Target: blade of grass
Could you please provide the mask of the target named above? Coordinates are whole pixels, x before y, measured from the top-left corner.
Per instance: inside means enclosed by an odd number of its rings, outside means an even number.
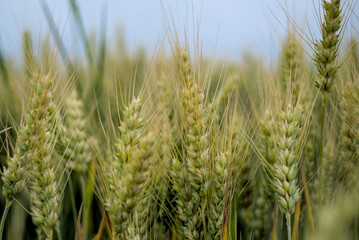
[[[8,72],[7,68],[6,67],[6,63],[4,55],[1,46],[0,48],[0,70],[3,77],[4,82],[7,84],[9,83]]]
[[[232,199],[231,209],[232,208],[230,216],[230,239],[233,240],[237,239],[237,201],[233,201]],[[233,199],[235,199],[234,196]]]
[[[95,240],[101,240],[102,238],[103,232],[105,225],[107,222],[107,218],[105,214],[104,214],[101,220],[101,221],[98,232],[97,233],[95,237]]]
[[[323,184],[324,179],[323,172],[323,162],[324,134],[325,119],[326,109],[327,96],[324,92],[322,95],[322,114],[321,125],[320,140],[320,144],[319,161],[317,165],[318,169],[318,171],[319,177],[318,175],[319,181],[319,204],[321,204],[323,199]]]
[[[0,131],[0,134],[2,134],[11,129],[13,128],[11,127],[9,127]]]
[[[3,238],[3,233],[5,224],[9,209],[10,209],[12,203],[11,199],[10,202],[7,198],[5,205],[4,211],[2,217],[0,227],[0,240],[4,239]]]
[[[87,178],[87,182],[85,185],[85,181],[84,176],[81,176],[81,181],[84,193],[85,193],[85,199],[83,199],[84,202],[83,227],[85,235],[85,239],[89,231],[92,217],[91,212],[92,214],[92,204],[94,193],[93,189],[94,189],[95,184],[95,180],[94,178],[96,169],[95,168],[95,163],[93,160],[90,165],[90,172],[88,180]]]
[[[80,36],[83,42],[85,49],[88,61],[89,61],[90,68],[92,68],[94,64],[90,46],[89,42],[85,29],[82,17],[81,16],[76,0],[69,0],[71,8],[72,11],[75,18],[75,21],[78,29],[80,33]]]
[[[275,210],[277,213],[278,218],[276,219],[278,220],[277,225],[277,235],[279,240],[282,240],[284,229],[285,231],[285,222],[283,221],[284,217],[284,216],[277,207],[276,205]]]
[[[55,24],[49,8],[46,0],[39,0],[41,7],[46,19],[48,24],[50,28],[51,33],[56,43],[60,53],[60,55],[67,68],[69,76],[70,75],[71,75],[74,69],[72,64],[70,60],[67,56],[67,51],[61,39],[59,32],[56,25]]]
[[[108,18],[107,11],[107,4],[106,6],[102,8],[101,18],[100,29],[101,29],[100,36],[100,42],[99,53],[97,62],[98,68],[98,78],[101,80],[103,78],[105,62],[106,57],[106,53],[107,45],[106,46],[107,40],[106,42],[107,36],[107,22]]]
[[[86,208],[88,203],[86,196],[86,186],[85,181],[83,176],[81,174],[80,179],[81,190],[82,202],[83,202],[82,205],[84,205],[86,210]],[[86,225],[88,224],[87,221],[87,216],[84,214],[82,214],[82,223],[83,221],[82,227],[82,231],[84,235],[84,238],[87,239]],[[80,219],[80,216],[79,217]]]
[[[273,227],[271,235],[271,238],[269,239],[273,240],[277,240],[277,225],[278,211],[274,211],[274,220]]]
[[[107,222],[108,231],[111,238],[113,238],[113,234],[114,234],[112,223],[111,224],[110,218],[106,210],[104,208],[104,212],[107,220],[106,222]]]
[[[79,235],[80,240],[84,240],[83,234],[81,226],[81,222],[80,218],[81,220],[82,210],[83,204],[81,204],[80,209],[78,215],[79,216],[77,220],[76,227],[76,229],[75,238],[73,239],[77,240],[78,238]]]
[[[76,223],[78,219],[76,205],[75,198],[75,194],[72,181],[71,176],[70,176],[68,181],[69,185],[70,196],[71,206],[72,207],[73,217],[74,223]]]
[[[96,72],[93,75],[93,86],[95,93],[97,99],[101,100],[103,78],[105,69],[106,51],[107,47],[106,43],[107,43],[106,39],[107,23],[107,7],[104,6],[102,9],[101,17],[100,30],[101,28],[100,37],[99,53],[98,55]],[[101,119],[104,119],[105,115],[101,107],[100,109],[100,113]]]
[[[312,211],[310,197],[308,189],[306,186],[306,178],[303,165],[301,165],[301,179],[304,189],[304,193],[305,199],[307,206],[308,219],[309,221],[312,232],[314,233],[315,229],[314,227],[314,223]]]

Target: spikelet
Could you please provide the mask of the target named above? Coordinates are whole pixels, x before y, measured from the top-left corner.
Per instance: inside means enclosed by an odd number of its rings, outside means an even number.
[[[151,177],[148,177],[144,183],[143,190],[139,196],[137,205],[134,210],[133,219],[131,223],[132,232],[140,239],[146,240],[147,239],[151,239],[151,229],[154,223],[158,217],[158,209],[160,202],[158,192],[155,192],[159,186],[162,191],[161,180],[161,174],[157,173],[158,169],[153,168],[154,162],[152,161],[156,158],[152,157],[150,163],[149,161],[150,167],[148,171]],[[155,148],[154,142],[155,136],[154,132],[150,132],[145,138],[143,138],[147,145],[149,142],[151,145],[151,149],[147,148],[149,152],[153,152]]]
[[[283,46],[283,50],[280,68],[280,75],[282,87],[285,89],[290,88],[293,100],[293,105],[295,105],[298,99],[299,95],[301,80],[302,69],[303,57],[303,51],[298,40],[296,39],[295,35],[289,34],[287,40]]]
[[[175,196],[175,203],[177,207],[177,214],[179,219],[186,223],[185,221],[188,221],[187,224],[188,225],[192,224],[194,220],[197,224],[200,219],[196,219],[186,218],[189,214],[187,210],[188,206],[194,206],[192,205],[186,205],[191,199],[191,190],[190,186],[187,181],[186,173],[185,168],[182,164],[179,159],[175,157],[171,160],[169,173],[173,182],[172,190]],[[187,225],[181,226],[181,230],[185,232]]]
[[[156,147],[157,153],[151,174],[152,178],[151,192],[152,196],[152,204],[153,204],[151,217],[156,219],[151,219],[153,227],[160,228],[161,232],[153,230],[153,238],[158,239],[162,239],[170,234],[170,230],[167,226],[167,222],[172,222],[166,209],[170,207],[171,195],[171,184],[169,176],[170,162],[172,158],[172,150],[174,143],[172,135],[172,128],[170,120],[171,113],[169,113],[170,109],[170,100],[168,94],[168,89],[164,87],[166,78],[164,76],[159,83],[160,85],[159,107],[158,116],[160,119],[156,128]],[[162,236],[162,238],[158,237]]]
[[[153,219],[155,219],[156,215],[156,203],[153,201],[152,196],[153,192],[152,191],[151,181],[147,181],[144,186],[144,189],[138,200],[139,200],[136,207],[134,211],[133,221],[132,222],[130,228],[133,228],[133,231],[138,238],[145,240],[150,239],[150,231],[153,223]]]
[[[36,155],[37,155],[33,162],[34,165],[31,171],[32,176],[30,182],[30,194],[32,218],[36,226],[38,226],[38,233],[41,238],[52,239],[53,231],[54,227],[58,224],[59,218],[58,214],[60,206],[59,204],[60,200],[59,187],[55,178],[55,172],[51,165],[51,146],[48,141],[51,140],[48,131],[46,138],[39,143],[43,142],[43,144]]]
[[[263,119],[259,121],[260,129],[260,133],[259,138],[260,142],[259,146],[259,150],[264,158],[261,162],[261,166],[258,170],[253,185],[253,200],[248,209],[242,214],[248,226],[248,231],[252,233],[254,239],[262,239],[267,236],[272,222],[273,222],[273,210],[275,203],[275,188],[273,185],[273,175],[271,172],[271,166],[273,166],[276,160],[277,150],[276,152],[275,142],[277,135],[276,117],[267,109],[264,113]]]
[[[319,200],[319,192],[318,194],[319,184],[318,173],[317,171],[316,160],[318,156],[318,146],[319,140],[318,131],[317,131],[319,127],[317,122],[311,117],[313,123],[309,126],[308,133],[303,151],[302,158],[302,162],[306,179],[307,185],[311,203],[311,209],[314,215],[317,210],[317,206],[320,205]],[[303,212],[307,213],[308,210],[307,199],[303,198],[301,209]],[[331,162],[326,155],[330,151],[324,150],[324,154],[325,154],[324,158],[327,163]],[[305,214],[301,214],[301,221],[305,220],[306,216]],[[325,147],[329,146],[332,142],[328,141]]]
[[[251,167],[249,159],[250,155],[249,146],[247,141],[240,133],[240,124],[242,124],[235,121],[235,125],[230,127],[230,136],[225,137],[229,139],[230,143],[227,143],[229,148],[230,148],[227,154],[228,159],[230,163],[230,177],[234,180],[229,182],[230,186],[229,188],[231,192],[236,189],[240,192],[246,186],[246,192],[249,191],[247,184],[249,182]]]
[[[317,123],[313,120],[312,123],[310,127],[309,126],[308,134],[304,149],[303,150],[303,163],[307,182],[308,181],[312,181],[315,179],[316,175],[316,160],[315,162],[317,155],[316,150],[317,146],[316,145],[318,141],[317,131],[316,131],[319,127]],[[309,186],[310,190],[313,184],[310,184]]]
[[[50,76],[46,76],[44,77],[40,77],[36,85],[36,91],[34,101],[38,103],[31,106],[32,113],[37,112],[37,116],[35,125],[33,125],[33,130],[31,134],[31,140],[35,142],[30,143],[31,151],[26,154],[31,162],[29,182],[30,182],[30,189],[31,211],[33,222],[38,227],[37,231],[40,239],[52,239],[53,230],[59,220],[58,213],[60,207],[59,203],[60,199],[59,189],[54,169],[51,163],[51,149],[53,134],[51,131],[51,119],[54,114],[54,110],[52,106],[52,80]],[[37,110],[34,106],[38,106]]]
[[[323,0],[322,4],[324,11],[324,21],[321,26],[322,36],[322,40],[315,42],[315,50],[314,61],[318,71],[320,79],[316,80],[315,84],[323,93],[327,93],[331,92],[339,67],[337,60],[338,51],[340,39],[339,32],[340,34],[341,23],[342,19],[341,12],[340,0],[333,0],[329,1]]]
[[[223,116],[226,110],[227,111],[228,107],[230,106],[230,101],[235,98],[234,97],[237,91],[239,78],[235,75],[231,75],[228,79],[224,84],[218,96],[215,100],[216,102],[216,106],[218,109],[216,110],[218,114],[218,119],[216,120],[220,120],[225,116]]]
[[[328,139],[324,148],[323,157],[325,164],[323,167],[324,177],[323,175],[324,180],[323,187],[324,191],[323,192],[323,197],[321,200],[319,192],[320,187],[319,180],[315,171],[314,176],[308,186],[311,201],[311,205],[313,212],[314,217],[318,216],[320,209],[321,205],[330,203],[334,196],[338,182],[338,178],[340,173],[343,168],[338,157],[338,148],[336,147],[334,139],[330,138],[332,139]],[[306,180],[309,181],[309,179]]]
[[[306,129],[302,132],[306,135],[303,135],[305,143],[301,157],[302,161],[303,169],[306,181],[311,203],[311,209],[309,210],[314,210],[314,206],[315,202],[314,197],[316,198],[319,196],[317,188],[319,184],[318,185],[317,163],[319,138],[318,133],[319,125],[316,120],[316,115],[312,111],[311,106],[312,99],[309,95],[308,97],[301,100],[303,103],[303,112],[307,119],[301,118],[302,123],[300,123],[300,127]],[[303,198],[303,200],[301,203],[301,211],[307,213],[309,209],[308,210],[308,206],[307,199]],[[305,220],[307,214],[301,214],[301,223]],[[307,121],[307,127],[305,121]]]
[[[308,186],[311,200],[311,205],[313,212],[314,217],[318,216],[320,209],[323,204],[329,204],[332,200],[336,193],[339,188],[337,188],[338,184],[341,179],[340,176],[343,172],[343,164],[341,164],[341,160],[339,157],[340,150],[338,149],[342,146],[337,147],[335,139],[332,137],[328,139],[325,145],[323,153],[323,159],[325,163],[323,167],[324,176],[323,177],[324,179],[322,188],[324,189],[322,199],[320,199],[319,188],[320,190],[319,178],[318,180],[317,172],[313,172],[314,176]],[[355,170],[353,168],[353,174]],[[306,180],[309,181],[309,179]]]
[[[295,203],[300,199],[300,194],[297,177],[298,179],[299,157],[297,152],[298,150],[298,139],[300,132],[300,124],[302,116],[302,108],[299,104],[296,108],[289,106],[286,112],[282,112],[281,116],[281,120],[278,127],[277,145],[278,151],[274,166],[274,182],[273,182],[276,192],[276,197],[279,209],[285,215],[289,234],[291,217],[295,210]]]
[[[230,105],[230,101],[235,98],[234,97],[236,93],[238,86],[238,77],[235,75],[231,75],[225,82],[221,90],[217,96],[216,96],[210,104],[207,104],[205,115],[206,113],[206,116],[207,128],[215,128],[217,124],[219,124],[222,119],[223,119],[225,111],[228,111],[228,106]]]
[[[247,227],[247,231],[251,239],[257,240],[258,239],[265,239],[270,231],[270,228],[273,221],[272,213],[273,209],[273,206],[271,202],[267,200],[267,194],[265,188],[267,180],[263,169],[259,168],[254,179],[253,200],[251,204],[245,214],[245,220]]]
[[[225,153],[219,153],[215,160],[212,178],[212,188],[210,192],[209,198],[209,206],[207,216],[208,214],[208,231],[210,235],[205,239],[212,239],[219,240],[221,237],[222,226],[224,222],[224,213],[225,205],[226,189],[228,192],[227,180],[228,182],[228,159]]]
[[[237,90],[239,78],[235,75],[231,75],[225,83],[221,90],[218,100],[220,108],[223,109],[227,106],[228,102],[233,98],[233,95],[235,95],[235,91]]]
[[[260,146],[260,150],[266,161],[267,162],[274,165],[276,153],[275,148],[275,140],[277,133],[277,131],[275,119],[271,112],[267,109],[264,114],[264,118],[260,121],[260,128],[261,126],[260,136],[262,143]]]
[[[166,114],[168,119],[171,123],[174,119],[174,108],[173,103],[171,99],[172,92],[168,82],[168,77],[166,74],[162,74],[161,79],[162,80],[158,82],[159,94],[160,94],[159,99],[161,105],[164,104],[162,105],[160,110],[161,114],[165,113],[165,116]]]
[[[324,199],[323,199],[325,204],[330,202],[333,198],[333,194],[335,189],[336,183],[337,174],[338,170],[337,165],[337,161],[338,161],[336,153],[337,153],[337,149],[335,145],[334,139],[330,139],[326,144],[325,148],[324,149],[325,168],[324,170],[325,174],[325,180],[323,185],[324,189]]]
[[[241,132],[244,127],[242,122],[238,121],[239,116],[238,114],[234,114],[228,126],[224,126],[225,134],[225,144],[224,148],[227,148],[226,156],[228,157],[229,185],[228,190],[232,199],[230,202],[237,201],[237,205],[238,209],[237,212],[241,220],[245,219],[245,214],[252,201],[251,196],[252,198],[253,182],[250,180],[251,176],[252,162],[250,158],[250,149],[247,140],[242,136]]]
[[[139,235],[136,231],[136,229],[132,226],[131,225],[128,229],[124,239],[129,240],[141,240],[140,236]]]
[[[134,149],[138,148],[139,141],[141,137],[143,124],[143,120],[140,116],[140,113],[142,106],[140,99],[133,99],[129,107],[125,107],[124,114],[124,121],[121,121],[121,126],[119,127],[121,134],[121,138],[118,138],[115,146],[117,150],[115,154],[114,165],[116,167],[117,171],[121,171],[123,164],[127,162],[131,159],[131,155]]]
[[[338,168],[341,169],[340,173],[341,181],[345,189],[349,191],[353,190],[355,184],[352,183],[359,181],[359,177],[357,174],[359,167],[359,154],[358,150],[359,148],[358,125],[359,115],[357,111],[358,107],[357,103],[355,102],[355,98],[359,92],[357,87],[355,83],[350,81],[346,85],[343,90],[342,96],[340,104],[340,108],[342,116],[342,122],[340,128],[339,145],[340,143],[338,162]]]
[[[67,97],[65,101],[65,109],[66,113],[64,119],[63,125],[60,125],[57,144],[56,147],[57,152],[67,161],[67,166],[72,169],[79,173],[85,173],[92,158],[91,156],[92,154],[91,149],[86,136],[85,129],[85,121],[83,118],[83,105],[82,101],[78,99],[76,90],[72,90],[70,96]]]
[[[36,69],[36,64],[35,57],[33,51],[33,45],[31,33],[29,30],[25,30],[23,36],[23,43],[24,63],[27,77],[31,78],[31,77],[33,73]]]
[[[35,159],[39,139],[45,135],[44,123],[47,119],[47,117],[51,116],[54,111],[54,105],[50,104],[51,100],[51,95],[50,91],[51,85],[51,80],[50,76],[41,76],[35,84],[33,95],[29,101],[28,108],[20,127],[15,149],[14,156],[8,159],[8,167],[3,171],[2,178],[4,184],[3,189],[3,194],[7,200],[11,200],[11,196],[21,191],[25,185],[27,176],[27,172],[30,166],[28,165]]]
[[[125,107],[124,114],[124,119],[121,123],[120,129],[121,137],[116,140],[115,147],[115,153],[111,167],[112,171],[108,178],[110,186],[109,194],[107,198],[106,208],[109,213],[112,224],[114,227],[115,234],[124,234],[129,223],[130,214],[134,206],[133,201],[131,204],[127,203],[127,197],[133,197],[128,193],[131,189],[129,187],[130,183],[123,183],[123,177],[124,179],[123,170],[124,164],[130,165],[133,155],[138,155],[139,147],[139,140],[142,134],[143,119],[140,116],[140,112],[142,105],[139,99],[133,99],[130,105]],[[130,189],[121,190],[125,187]],[[121,186],[125,184],[128,186]]]
[[[150,162],[153,152],[153,136],[142,137],[142,131],[143,121],[140,117],[141,104],[139,99],[134,99],[129,106],[124,109],[124,121],[122,121],[120,129],[122,138],[118,138],[116,145],[117,154],[114,158],[111,174],[107,175],[110,187],[105,205],[110,217],[114,230],[114,239],[125,239],[128,232],[128,227],[132,219],[133,212],[140,199],[145,183],[149,180]]]
[[[240,175],[238,178],[233,176],[232,181],[237,180],[235,188],[237,197],[238,210],[237,211],[241,220],[244,221],[248,220],[247,218],[249,209],[253,200],[254,184],[253,180],[251,179],[252,175],[252,165],[253,161],[248,157],[250,156],[245,156],[245,157],[244,161],[242,165],[239,169],[240,173]]]
[[[260,134],[261,143],[259,149],[265,160],[265,164],[261,164],[265,175],[263,180],[265,196],[270,201],[271,205],[274,205],[275,199],[274,194],[275,190],[273,184],[272,185],[273,179],[273,175],[269,167],[274,165],[276,161],[277,150],[276,147],[276,139],[278,132],[275,115],[274,117],[271,112],[267,109],[264,114],[264,118],[260,121],[260,125],[261,129]]]
[[[107,208],[112,222],[114,226],[115,236],[119,237],[119,239],[125,239],[127,228],[134,209],[138,203],[146,182],[149,177],[149,172],[150,160],[153,153],[152,151],[153,139],[149,137],[141,139],[140,143],[141,149],[133,153],[130,161],[124,164],[123,170],[120,179],[118,179],[117,198],[111,201],[111,206],[107,203]]]
[[[206,128],[203,102],[205,98],[198,82],[194,80],[194,74],[191,69],[190,59],[187,50],[184,50],[178,54],[176,61],[182,88],[181,93],[181,100],[184,113],[183,114],[184,121],[183,121],[185,136],[185,145],[186,155],[184,158],[184,166],[177,166],[182,164],[178,160],[174,160],[173,164],[175,168],[179,168],[180,172],[174,173],[174,168],[172,177],[176,182],[174,187],[178,195],[177,201],[179,216],[182,222],[182,230],[184,239],[202,239],[204,234],[203,229],[203,223],[205,209],[208,204],[206,195],[208,191],[208,169],[209,159],[207,136],[205,132]]]

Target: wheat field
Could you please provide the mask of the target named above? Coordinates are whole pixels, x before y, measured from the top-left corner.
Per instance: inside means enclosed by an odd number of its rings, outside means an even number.
[[[186,37],[182,38],[175,26],[167,18],[169,52],[160,49],[150,57],[140,48],[133,54],[123,48],[120,53],[110,50],[105,38],[93,49],[92,39],[83,32],[82,39],[88,52],[87,61],[71,59],[59,41],[57,45],[45,39],[40,43],[42,51],[34,52],[32,32],[23,32],[21,64],[5,58],[0,51],[0,115],[1,211],[0,239],[95,239],[144,240],[256,239],[285,240],[308,239],[359,239],[359,60],[358,29],[347,24],[353,8],[355,1],[323,0],[320,6],[320,37],[312,40],[293,23],[288,30],[277,57],[268,64],[255,57],[236,62],[213,61],[202,56],[200,47],[193,48]],[[76,0],[71,0],[73,13],[77,15]],[[77,24],[81,33],[82,19],[78,14]],[[56,25],[49,19],[49,27],[56,32]],[[343,35],[349,33],[353,36],[348,41]]]

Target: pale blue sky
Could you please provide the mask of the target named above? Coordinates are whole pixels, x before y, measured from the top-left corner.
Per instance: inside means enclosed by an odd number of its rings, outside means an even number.
[[[201,43],[204,53],[211,56],[216,50],[216,56],[221,57],[227,56],[231,59],[237,58],[248,51],[269,56],[276,53],[280,42],[279,39],[285,35],[287,24],[286,12],[295,19],[296,23],[309,34],[307,23],[314,35],[318,35],[318,22],[316,16],[318,10],[319,0],[188,0],[162,0],[163,8],[160,0],[78,0],[79,7],[85,22],[85,27],[88,32],[92,29],[98,30],[101,16],[101,9],[107,5],[108,23],[107,33],[109,42],[113,44],[120,24],[124,29],[126,41],[131,50],[135,45],[145,45],[151,52],[154,48],[164,37],[166,28],[163,23],[166,15],[172,15],[178,31],[183,33],[183,24],[187,23],[188,34],[192,37],[192,7],[196,21],[201,16],[200,27],[199,31]],[[39,37],[48,34],[48,26],[43,14],[38,0],[0,0],[0,30],[1,44],[7,55],[19,53],[21,49],[21,34],[26,27],[33,32],[35,45]],[[74,48],[75,52],[81,52],[79,35],[74,29],[72,16],[69,10],[68,0],[47,0],[56,23],[63,32],[63,37],[66,48]],[[358,15],[359,11],[358,4],[352,10]]]

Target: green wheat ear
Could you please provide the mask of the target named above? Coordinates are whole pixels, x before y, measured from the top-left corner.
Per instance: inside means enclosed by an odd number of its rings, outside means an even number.
[[[268,180],[264,168],[259,168],[255,176],[253,186],[253,198],[250,205],[243,214],[245,219],[248,230],[251,234],[251,238],[256,239],[265,239],[265,238],[270,230],[271,224],[273,221],[273,205],[271,200],[268,200],[268,192],[269,192],[266,188],[268,184]]]
[[[277,153],[275,145],[278,132],[277,125],[277,119],[268,108],[264,113],[263,119],[259,121],[260,131],[258,135],[260,141],[259,150],[263,156],[265,164],[263,164],[257,172],[253,180],[253,199],[247,210],[243,215],[248,226],[248,231],[252,232],[253,239],[262,239],[269,235],[270,226],[273,221],[273,210],[275,203],[275,188],[273,185],[274,178],[271,170],[273,165],[275,164]],[[255,168],[254,164],[251,168]]]
[[[27,172],[30,166],[28,165],[35,159],[38,147],[38,140],[45,135],[44,125],[54,111],[54,106],[52,105],[51,94],[51,86],[52,82],[50,76],[42,76],[40,77],[33,77],[38,80],[35,82],[33,95],[29,101],[28,108],[20,127],[15,149],[14,156],[8,159],[8,166],[4,170],[2,176],[3,184],[3,194],[7,200],[12,200],[12,196],[21,191],[25,185],[27,177]]]
[[[281,83],[283,90],[289,89],[293,100],[293,105],[296,105],[299,97],[299,94],[303,84],[301,81],[303,77],[304,63],[303,58],[304,52],[302,47],[299,41],[294,34],[289,34],[287,39],[283,46],[282,55],[280,66],[280,75]]]
[[[53,230],[58,221],[58,216],[60,196],[58,192],[59,188],[51,162],[51,157],[52,145],[54,134],[52,131],[52,119],[55,114],[55,106],[52,100],[52,79],[50,75],[44,76],[44,75],[34,77],[34,90],[28,105],[28,109],[20,128],[14,156],[9,159],[8,166],[5,170],[2,177],[4,184],[3,189],[3,193],[8,202],[8,206],[11,206],[13,199],[13,195],[19,192],[24,188],[27,181],[29,182],[31,207],[31,213],[34,224],[36,225],[39,238],[52,239]]]
[[[288,235],[289,237],[291,226],[291,216],[295,210],[295,203],[300,199],[300,194],[298,180],[299,165],[298,146],[298,142],[300,131],[300,127],[302,111],[302,107],[300,105],[295,108],[289,106],[287,112],[282,112],[280,122],[278,127],[277,144],[278,152],[274,166],[274,177],[273,182],[276,193],[276,197],[279,209],[285,215],[287,223]]]
[[[120,129],[121,137],[117,139],[116,146],[116,153],[111,164],[111,172],[108,176],[108,180],[110,187],[106,201],[105,206],[109,214],[114,231],[114,239],[127,239],[126,236],[131,233],[128,228],[131,223],[134,211],[140,200],[145,184],[148,180],[149,176],[151,160],[153,153],[153,148],[154,140],[153,135],[143,136],[143,120],[140,116],[140,112],[142,105],[139,99],[134,99],[129,106],[124,109],[124,119],[121,123]]]
[[[51,125],[54,114],[54,106],[52,100],[52,79],[49,75],[45,77],[40,77],[39,81],[36,84],[36,101],[42,102],[41,107],[44,114],[37,119],[37,128],[36,135],[32,134],[32,138],[36,138],[36,146],[33,150],[32,155],[29,180],[30,184],[30,196],[32,217],[34,224],[38,227],[37,231],[40,239],[52,239],[53,231],[54,227],[58,224],[59,218],[58,214],[60,206],[60,192],[54,168],[51,163],[51,158],[52,144],[54,136]]]
[[[343,91],[340,104],[340,111],[342,115],[342,122],[340,127],[339,144],[340,144],[338,160],[338,166],[341,171],[340,174],[343,182],[342,183],[344,187],[348,192],[354,190],[355,186],[354,182],[357,182],[358,178],[359,162],[359,137],[358,135],[359,131],[358,122],[359,118],[358,111],[358,104],[356,100],[359,96],[359,90],[358,86],[356,82],[349,81],[344,88]]]
[[[329,2],[324,0],[322,5],[324,9],[324,21],[321,26],[322,34],[322,40],[315,42],[315,52],[314,59],[320,79],[315,81],[315,84],[323,93],[331,91],[335,79],[338,72],[339,66],[337,59],[339,45],[340,39],[340,31],[342,18],[341,13],[340,0],[332,0]]]
[[[85,128],[85,120],[83,117],[83,103],[80,99],[79,101],[76,90],[73,90],[70,95],[65,101],[65,106],[66,114],[64,118],[64,121],[59,130],[60,131],[56,148],[59,154],[63,156],[68,161],[67,166],[72,169],[79,173],[85,173],[92,158],[91,156],[92,154],[90,146],[86,135]]]
[[[136,205],[132,213],[133,217],[127,233],[131,238],[129,239],[140,239],[145,240],[150,239],[149,231],[153,223],[153,219],[150,217],[155,218],[150,214],[155,214],[156,210],[156,206],[152,197],[153,192],[153,188],[151,188],[152,183],[152,179],[150,174],[153,174],[152,170],[153,160],[152,156],[154,152],[155,139],[154,135],[151,131],[149,134],[144,137],[140,138],[140,145],[141,147],[140,154],[142,165],[138,172],[135,176],[135,181],[131,187],[137,186],[142,189],[139,193],[137,200]]]
[[[204,96],[199,83],[195,80],[190,61],[188,51],[185,49],[177,53],[176,60],[181,87],[181,99],[183,111],[183,123],[186,154],[183,159],[182,163],[177,159],[173,160],[171,175],[174,181],[174,188],[177,194],[178,215],[182,222],[181,226],[184,239],[201,239],[204,234],[203,230],[205,219],[204,213],[208,205],[207,193],[209,187],[208,180],[209,170],[208,172],[209,160],[208,142],[206,131],[206,120],[204,114]]]
[[[212,174],[212,188],[209,195],[210,201],[209,199],[208,218],[208,231],[211,236],[210,240],[211,239],[218,240],[221,238],[222,227],[224,222],[224,212],[226,204],[225,201],[229,170],[228,169],[228,159],[225,153],[220,153],[216,156]]]

